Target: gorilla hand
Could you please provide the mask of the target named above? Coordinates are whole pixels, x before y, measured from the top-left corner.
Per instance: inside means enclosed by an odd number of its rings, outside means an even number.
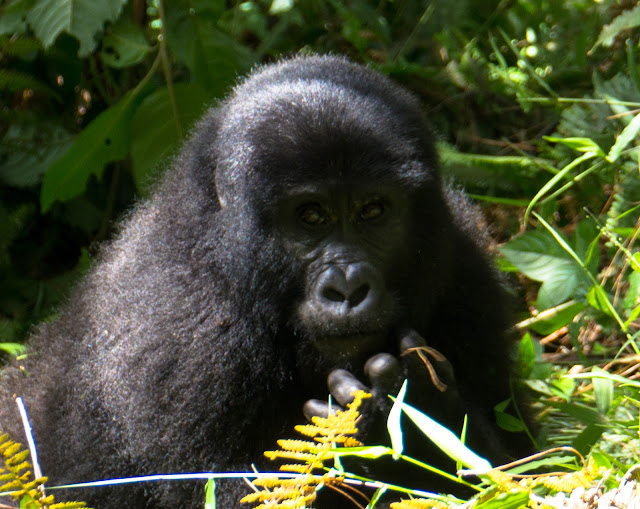
[[[328,375],[328,389],[337,405],[329,406],[328,402],[314,399],[307,401],[303,408],[304,416],[310,420],[314,416],[326,417],[329,412],[345,406],[353,401],[355,391],[362,390],[372,394],[373,398],[364,401],[359,411],[363,417],[359,425],[359,437],[365,439],[369,444],[385,442],[386,434],[386,421],[392,402],[388,396],[397,394],[404,379],[409,379],[409,391],[406,399],[410,403],[429,414],[432,407],[437,409],[437,414],[447,413],[459,407],[459,398],[451,365],[443,355],[426,345],[425,341],[416,331],[409,329],[400,334],[399,347],[400,359],[388,353],[380,353],[369,358],[364,367],[364,372],[369,382],[369,386],[365,385],[350,372],[343,369],[336,369]]]

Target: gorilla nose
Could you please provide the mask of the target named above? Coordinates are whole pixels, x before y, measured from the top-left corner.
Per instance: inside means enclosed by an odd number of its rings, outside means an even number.
[[[363,301],[364,301],[369,291],[369,285],[365,283],[351,292],[348,288],[342,289],[343,288],[325,287],[322,291],[322,297],[328,301],[338,304],[346,303],[351,307],[355,307]]]
[[[318,297],[322,305],[342,313],[358,311],[364,311],[375,305],[376,293],[374,271],[363,263],[355,263],[344,266],[332,266],[326,269],[318,282]]]

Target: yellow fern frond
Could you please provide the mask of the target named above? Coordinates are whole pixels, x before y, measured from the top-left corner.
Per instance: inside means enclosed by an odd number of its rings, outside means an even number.
[[[43,487],[48,478],[44,477],[34,479],[30,464],[27,460],[30,451],[23,450],[21,444],[10,440],[9,434],[1,434],[0,439],[0,482],[4,484],[0,485],[0,494],[8,494],[16,500],[20,500],[20,507],[27,509],[78,509],[87,507],[84,502],[76,502],[54,503],[54,496],[45,496]]]
[[[357,432],[356,424],[360,415],[358,410],[363,400],[372,396],[360,390],[354,394],[354,401],[348,405],[346,410],[339,410],[326,417],[312,417],[312,424],[295,426],[296,432],[311,438],[315,441],[283,439],[277,442],[281,449],[274,451],[265,451],[265,456],[270,459],[282,459],[296,461],[300,463],[288,463],[280,466],[280,470],[299,474],[293,479],[280,479],[276,477],[260,477],[253,481],[254,487],[264,488],[241,499],[241,503],[257,503],[256,509],[305,509],[316,499],[316,491],[323,486],[331,486],[339,491],[344,479],[339,477],[332,477],[328,474],[316,475],[312,472],[325,468],[325,462],[335,458],[335,447],[352,447],[363,445],[352,436]]]

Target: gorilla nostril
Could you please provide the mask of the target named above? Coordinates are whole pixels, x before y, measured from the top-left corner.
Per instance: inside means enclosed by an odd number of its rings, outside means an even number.
[[[334,288],[326,287],[322,289],[322,297],[332,302],[341,303],[348,299],[342,292]]]
[[[353,292],[348,296],[349,303],[351,307],[355,307],[364,301],[369,293],[370,288],[369,284],[364,283]]]

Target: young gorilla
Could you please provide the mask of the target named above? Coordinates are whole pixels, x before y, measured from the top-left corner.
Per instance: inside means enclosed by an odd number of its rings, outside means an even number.
[[[383,76],[340,58],[311,56],[291,59],[259,69],[238,85],[228,99],[205,115],[170,171],[147,202],[139,204],[115,241],[103,247],[99,260],[56,321],[43,325],[34,338],[23,372],[15,369],[5,377],[2,426],[20,440],[21,426],[9,395],[23,395],[31,418],[44,472],[56,483],[161,473],[248,471],[253,462],[263,471],[276,469],[262,457],[305,416],[327,415],[327,386],[337,404],[347,405],[355,388],[365,388],[375,395],[364,410],[359,437],[371,445],[383,440],[389,393],[396,393],[404,377],[409,379],[409,401],[458,432],[466,412],[470,419],[469,443],[480,453],[499,462],[521,440],[499,430],[493,420],[493,406],[509,397],[507,325],[501,290],[472,232],[474,217],[464,199],[441,185],[431,133],[416,99]],[[177,482],[85,490],[71,494],[99,509],[129,507],[202,508],[202,483]],[[448,389],[439,391],[413,348],[428,345],[443,354],[447,362],[433,362]],[[218,483],[218,508],[236,508],[248,489],[240,480]],[[396,481],[411,482],[413,474],[392,461],[373,465],[372,472]],[[408,453],[426,454],[426,461],[451,467],[453,462],[410,442]],[[317,507],[350,506],[346,498],[322,502],[321,495]],[[414,479],[421,488],[436,489],[433,479]]]

